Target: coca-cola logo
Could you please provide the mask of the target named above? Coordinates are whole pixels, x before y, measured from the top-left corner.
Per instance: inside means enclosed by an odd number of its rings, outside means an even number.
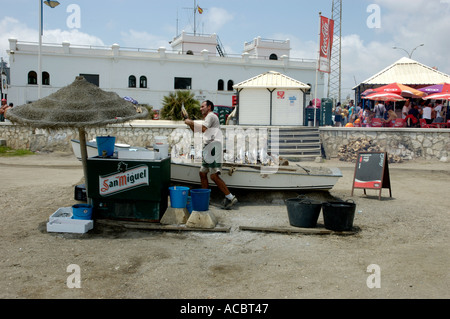
[[[322,25],[322,36],[323,40],[322,44],[321,49],[323,55],[326,56],[328,55],[328,51],[329,33],[329,22],[324,22]]]

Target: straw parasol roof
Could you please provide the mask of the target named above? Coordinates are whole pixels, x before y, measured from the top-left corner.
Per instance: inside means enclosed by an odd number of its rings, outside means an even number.
[[[131,102],[123,99],[117,94],[113,92],[107,92],[88,82],[83,77],[78,76],[73,83],[44,98],[32,103],[18,106],[8,110],[8,118],[11,122],[26,125],[37,128],[56,130],[66,128],[78,128],[84,175],[86,183],[86,190],[89,196],[87,185],[87,161],[86,138],[85,128],[90,127],[101,127],[109,124],[120,123],[140,118],[147,117],[148,110],[135,105]]]
[[[72,128],[100,127],[108,124],[121,123],[139,118],[146,117],[148,113],[147,109],[136,106],[132,103],[123,99],[117,94],[113,92],[107,92],[88,82],[83,77],[78,76],[73,83],[46,97],[32,103],[21,105],[8,110],[8,119],[12,122],[31,126],[37,128],[53,129]]]

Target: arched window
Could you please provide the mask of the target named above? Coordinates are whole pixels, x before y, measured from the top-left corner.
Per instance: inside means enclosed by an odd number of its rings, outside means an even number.
[[[218,82],[218,86],[217,90],[219,91],[223,91],[224,89],[224,82],[221,78]]]
[[[136,88],[136,77],[134,75],[130,75],[129,78],[129,82],[128,87],[132,88]]]
[[[141,76],[140,79],[140,88],[147,88],[147,77],[145,76]]]
[[[28,84],[35,85],[37,85],[37,73],[34,71],[30,71],[28,74]]]
[[[233,91],[233,87],[234,83],[232,80],[229,80],[227,84],[227,90],[229,91]]]
[[[271,60],[278,60],[278,58],[276,54],[271,54],[269,58]]]
[[[191,50],[189,50],[185,53],[188,55],[194,55],[193,51]]]
[[[48,72],[43,72],[42,75],[42,84],[45,85],[50,85],[50,76]]]

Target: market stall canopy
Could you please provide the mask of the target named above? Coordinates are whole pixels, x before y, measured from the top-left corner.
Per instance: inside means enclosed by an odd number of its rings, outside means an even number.
[[[428,94],[441,93],[450,93],[450,83],[442,83],[438,84],[425,87],[418,89],[420,91],[424,92]]]
[[[104,91],[95,85],[86,81],[83,77],[77,77],[73,83],[46,97],[32,103],[16,106],[8,111],[8,119],[12,122],[31,126],[37,128],[51,129],[72,128],[100,127],[109,124],[121,123],[132,120],[148,116],[148,110],[135,105],[131,102],[125,100],[115,93]]]
[[[310,89],[310,86],[297,80],[291,78],[285,75],[275,71],[269,71],[239,83],[232,87],[237,90],[248,88],[257,88],[280,89],[299,89],[305,91]]]
[[[392,83],[387,85],[379,87],[373,90],[379,93],[392,93],[400,95],[404,97],[408,97],[419,98],[427,95],[426,94],[426,93],[410,87],[399,83]]]
[[[450,100],[450,92],[442,92],[444,93],[439,93],[431,94],[423,98],[423,99],[428,100]]]
[[[393,93],[384,92],[381,92],[377,93],[373,93],[362,98],[371,100],[380,101],[394,101],[394,102],[398,101],[402,101],[406,100],[405,98],[400,95]]]

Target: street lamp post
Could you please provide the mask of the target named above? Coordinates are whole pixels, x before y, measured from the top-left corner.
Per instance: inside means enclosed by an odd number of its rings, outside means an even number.
[[[424,44],[421,44],[419,45],[413,49],[410,53],[406,50],[402,48],[396,47],[394,45],[393,49],[397,49],[405,51],[406,53],[409,57],[411,59],[413,52],[419,47],[424,46]]]
[[[38,72],[37,76],[38,88],[38,98],[39,100],[42,96],[42,46],[43,26],[43,6],[44,2],[48,7],[54,8],[60,4],[58,1],[47,1],[39,0],[40,4],[39,5],[39,36],[38,57]]]

